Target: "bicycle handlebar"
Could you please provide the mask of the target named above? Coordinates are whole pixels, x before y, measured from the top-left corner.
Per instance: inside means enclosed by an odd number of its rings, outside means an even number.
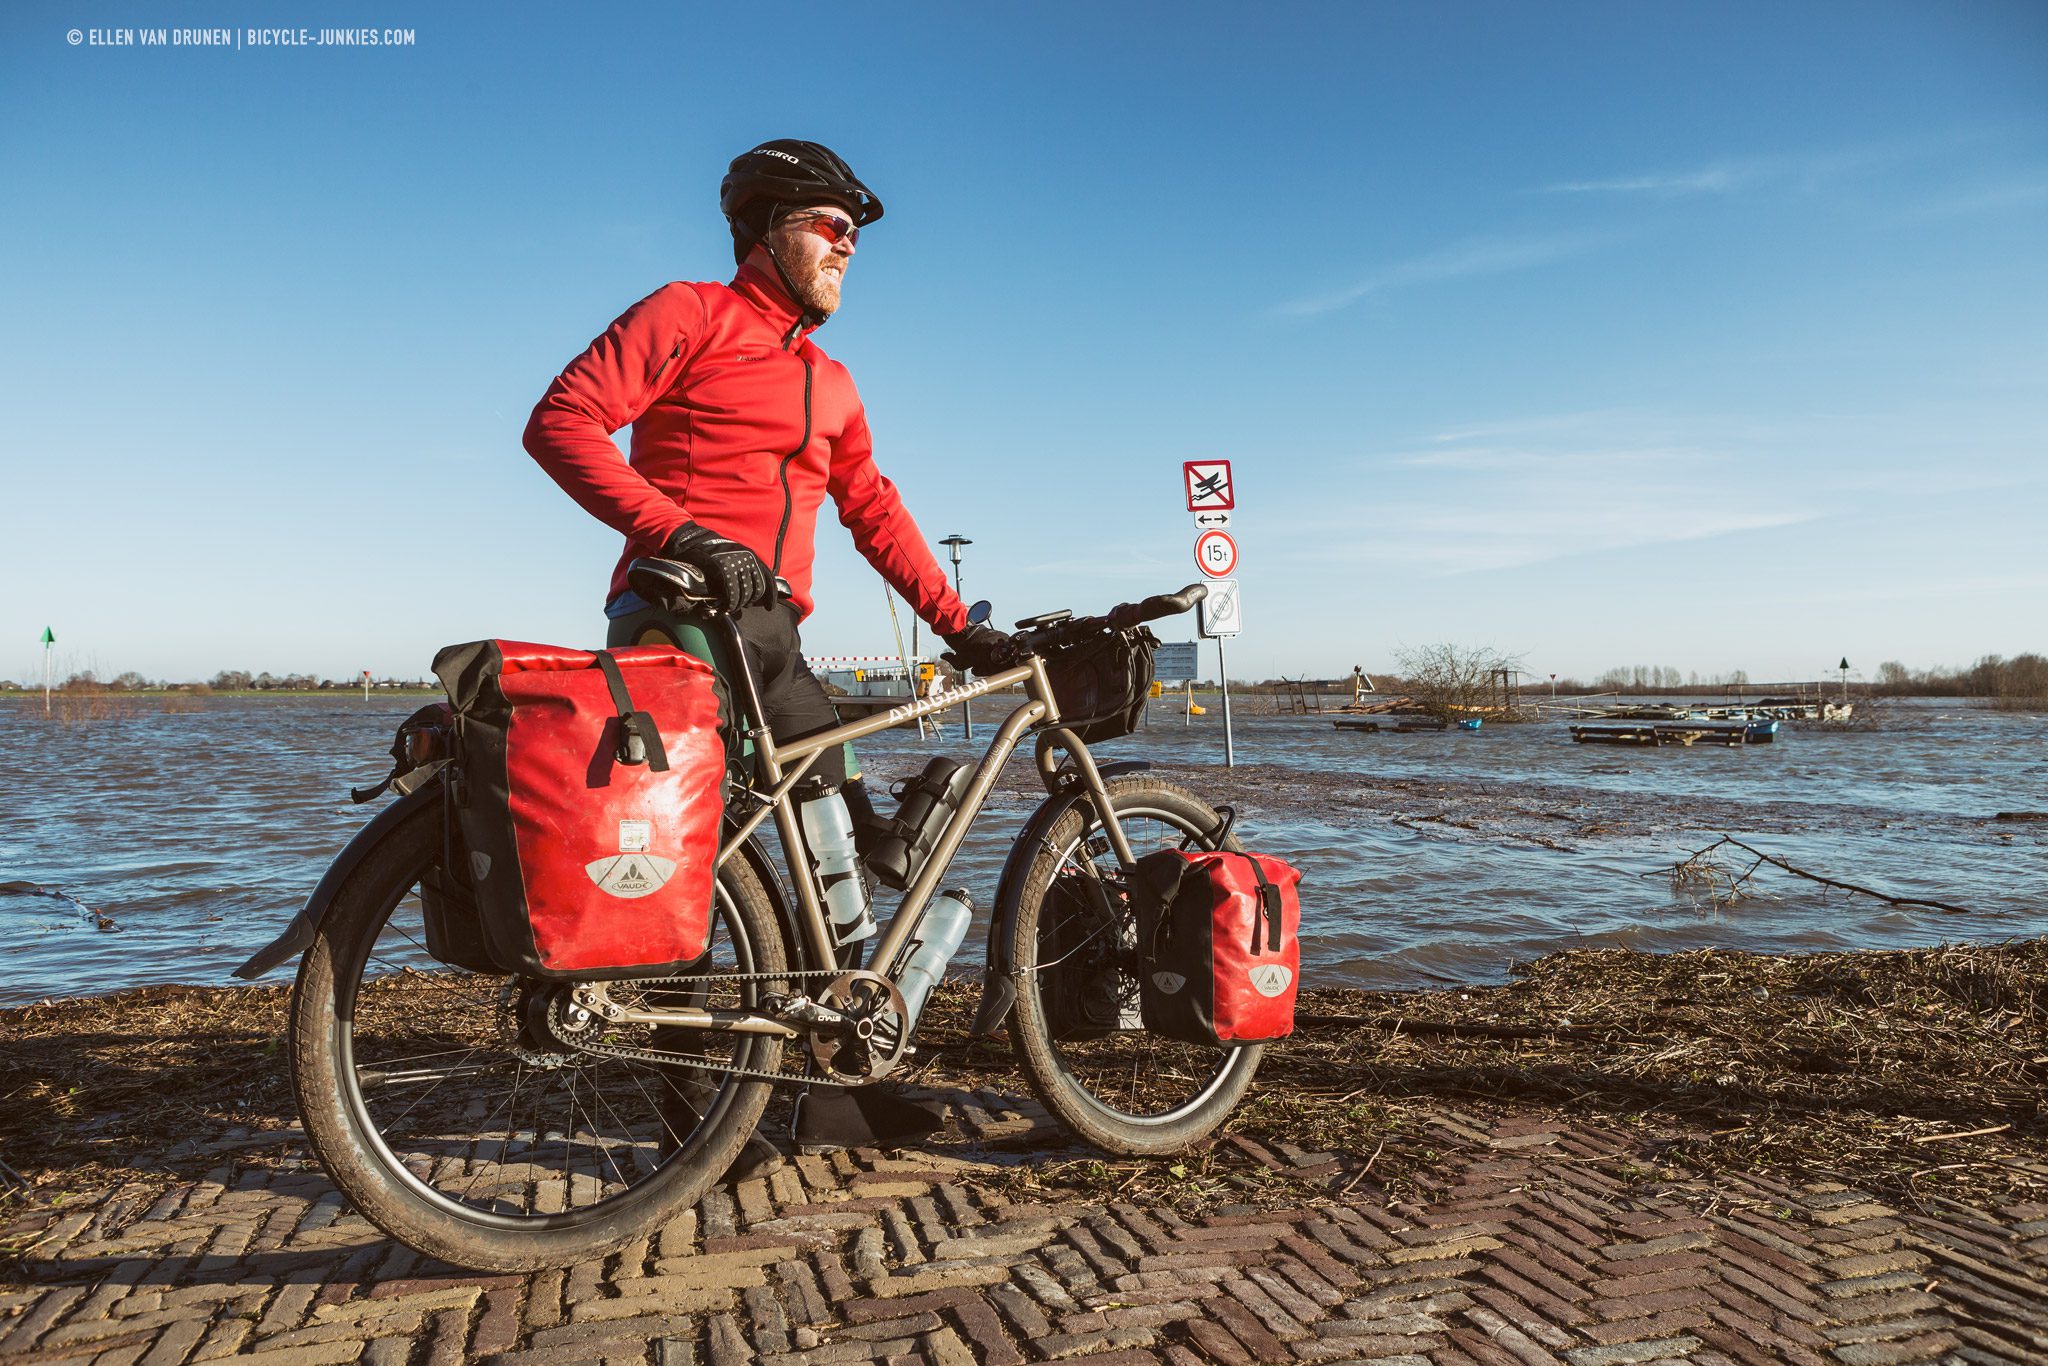
[[[1073,618],[1017,632],[1019,641],[1032,653],[1043,653],[1079,643],[1102,632],[1127,630],[1142,623],[1185,613],[1208,596],[1208,586],[1196,582],[1174,593],[1154,595],[1135,603],[1120,604],[1103,615]],[[628,586],[650,604],[669,611],[714,615],[718,612],[716,596],[705,573],[692,564],[658,557],[639,557],[628,568]],[[787,580],[775,579],[778,602],[791,594]]]
[[[1136,603],[1119,604],[1104,615],[1075,618],[1017,632],[1019,639],[1031,653],[1042,654],[1080,643],[1105,631],[1126,630],[1148,621],[1181,614],[1191,609],[1208,595],[1207,585],[1190,584],[1176,593],[1155,595]]]
[[[1189,585],[1176,593],[1155,595],[1135,604],[1123,604],[1111,609],[1105,617],[1111,629],[1124,630],[1146,621],[1184,614],[1208,596],[1207,585],[1198,583]]]

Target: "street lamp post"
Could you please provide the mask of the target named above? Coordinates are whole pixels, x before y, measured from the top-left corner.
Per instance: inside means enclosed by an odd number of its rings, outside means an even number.
[[[961,595],[964,602],[961,588],[961,552],[964,547],[973,543],[970,539],[955,533],[939,542],[948,548],[954,572],[956,595]],[[963,722],[965,739],[971,741],[973,737],[971,700],[963,703]]]

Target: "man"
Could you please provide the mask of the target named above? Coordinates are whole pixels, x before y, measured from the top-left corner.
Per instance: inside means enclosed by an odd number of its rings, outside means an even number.
[[[781,139],[763,143],[733,160],[719,192],[739,271],[729,283],[670,283],[635,304],[556,378],[535,408],[523,437],[526,450],[573,499],[626,538],[605,603],[609,646],[670,641],[719,664],[701,627],[641,601],[626,584],[627,566],[639,555],[663,555],[702,568],[739,627],[777,738],[799,738],[838,724],[827,695],[802,658],[798,626],[812,608],[814,536],[819,509],[828,492],[865,558],[970,667],[990,673],[1015,659],[1008,635],[973,624],[892,484],[876,467],[863,407],[846,368],[819,350],[810,334],[836,311],[861,230],[882,217],[883,204],[837,155],[815,142]],[[810,803],[846,803],[836,820],[806,818],[805,828],[864,829],[873,818],[869,801],[845,753],[820,758],[804,797]],[[622,462],[610,435],[631,424],[631,454]],[[857,961],[861,928],[846,927],[843,954]],[[791,587],[787,602],[776,598],[777,576]]]

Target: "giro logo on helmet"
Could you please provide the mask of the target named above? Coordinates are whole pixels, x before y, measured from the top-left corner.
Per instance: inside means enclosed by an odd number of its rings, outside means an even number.
[[[797,156],[781,150],[763,146],[755,148],[750,155],[767,155],[779,158],[793,164],[802,164]]]

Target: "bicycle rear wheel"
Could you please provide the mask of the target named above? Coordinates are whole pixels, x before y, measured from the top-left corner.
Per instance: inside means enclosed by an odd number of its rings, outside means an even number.
[[[1055,823],[1028,869],[1006,950],[1020,981],[1010,1032],[1018,1062],[1041,1101],[1071,1132],[1106,1151],[1134,1156],[1175,1152],[1212,1131],[1228,1117],[1249,1086],[1262,1055],[1262,1046],[1204,1047],[1146,1033],[1139,1016],[1136,914],[1105,832],[1091,805],[1082,802]],[[1162,848],[1210,848],[1220,818],[1212,807],[1176,784],[1148,775],[1124,775],[1107,783],[1118,821],[1138,858]]]
[[[553,1039],[544,1017],[558,1002],[546,984],[446,967],[427,954],[420,886],[442,855],[442,813],[430,805],[400,825],[367,855],[338,892],[300,966],[290,1017],[292,1076],[308,1138],[334,1184],[379,1228],[417,1250],[471,1268],[520,1272],[602,1256],[678,1216],[720,1177],[759,1120],[773,1084],[720,1073],[721,1065],[775,1071],[782,1044],[771,1037],[596,1024],[589,1036],[611,1046],[703,1055],[709,1061],[689,1067],[583,1052]],[[743,860],[733,859],[718,874],[707,973],[785,973],[785,945],[765,892]],[[626,1003],[687,1001],[717,1009],[754,1009],[779,982],[609,986]]]

